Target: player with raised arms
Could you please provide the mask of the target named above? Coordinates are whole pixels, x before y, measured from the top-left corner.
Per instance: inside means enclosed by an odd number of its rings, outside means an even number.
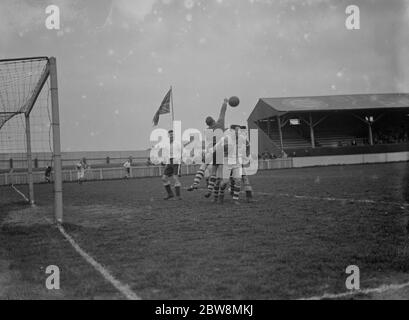
[[[201,181],[205,175],[206,169],[209,169],[210,175],[208,182],[208,190],[205,197],[209,198],[212,194],[215,188],[217,180],[217,177],[216,177],[218,165],[216,162],[216,153],[212,152],[205,155],[205,163],[201,166],[196,175],[194,179],[194,183],[188,189],[188,191],[198,190],[197,189]],[[210,130],[219,130],[225,131],[225,118],[228,104],[233,107],[237,107],[240,102],[237,97],[233,97],[229,99],[224,99],[218,120],[216,122],[212,116],[206,117],[206,124]],[[217,141],[212,141],[212,148],[219,142]],[[211,168],[209,167],[211,162],[212,162]]]

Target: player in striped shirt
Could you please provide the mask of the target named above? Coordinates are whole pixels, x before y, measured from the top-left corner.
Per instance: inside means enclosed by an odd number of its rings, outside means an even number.
[[[208,190],[205,197],[209,198],[212,194],[216,184],[216,174],[218,166],[216,162],[216,154],[213,152],[206,155],[205,163],[201,167],[197,173],[195,177],[193,185],[188,188],[188,192],[189,191],[197,190],[198,187],[205,174],[206,169],[209,169],[210,175],[208,186]],[[225,119],[228,103],[228,99],[226,98],[223,103],[218,120],[216,121],[210,116],[206,118],[206,122],[208,129],[215,130],[219,129],[225,132]],[[218,142],[215,138],[212,144],[213,148]],[[211,162],[213,166],[209,167]]]

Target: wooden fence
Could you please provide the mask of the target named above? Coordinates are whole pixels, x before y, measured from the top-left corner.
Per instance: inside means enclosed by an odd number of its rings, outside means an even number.
[[[90,169],[86,171],[86,180],[90,181],[123,179],[126,175],[125,169],[121,167],[119,168],[106,168]],[[159,177],[163,175],[164,167],[160,166],[151,166],[147,167],[131,167],[131,178],[140,178]],[[0,174],[0,186],[13,184],[18,185],[23,184],[27,184],[27,172],[16,172],[10,173]],[[282,160],[277,160],[259,161],[259,170],[268,170],[277,169],[292,168],[292,159],[284,159]],[[71,170],[63,170],[63,182],[73,182],[77,181],[77,170],[73,169]],[[182,175],[194,175],[200,167],[199,165],[182,165]],[[33,172],[34,183],[41,183],[45,181],[44,172],[38,171]]]

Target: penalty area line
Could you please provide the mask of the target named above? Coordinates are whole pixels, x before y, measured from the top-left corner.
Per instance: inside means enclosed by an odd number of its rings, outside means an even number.
[[[141,300],[141,298],[129,288],[129,287],[118,280],[106,269],[92,257],[81,248],[76,242],[65,230],[62,225],[58,224],[56,225],[60,232],[64,237],[81,257],[102,275],[105,280],[109,282],[122,294],[129,300]]]
[[[334,299],[338,299],[356,296],[357,295],[380,294],[385,293],[389,291],[396,291],[404,289],[409,287],[409,282],[398,285],[398,284],[387,285],[383,285],[379,287],[375,288],[360,290],[353,291],[337,294],[325,294],[321,296],[317,296],[308,298],[303,298],[297,300],[315,300]]]
[[[304,196],[279,193],[278,194],[261,192],[255,192],[255,194],[263,195],[268,196],[274,196],[291,198],[307,200],[323,201],[334,202],[349,202],[354,203],[373,204],[377,204],[390,205],[399,206],[403,208],[405,208],[409,207],[409,203],[402,203],[390,201],[383,201],[381,200],[379,201],[376,200],[362,199],[342,198],[328,197]]]

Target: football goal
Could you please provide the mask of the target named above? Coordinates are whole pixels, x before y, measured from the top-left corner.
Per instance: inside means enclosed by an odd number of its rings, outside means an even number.
[[[36,186],[40,183],[49,183],[54,185],[54,212],[56,221],[61,223],[63,218],[62,189],[62,174],[60,136],[58,92],[56,59],[52,57],[36,57],[32,58],[9,59],[0,60],[0,185],[11,187],[17,194],[29,204],[36,205]]]

